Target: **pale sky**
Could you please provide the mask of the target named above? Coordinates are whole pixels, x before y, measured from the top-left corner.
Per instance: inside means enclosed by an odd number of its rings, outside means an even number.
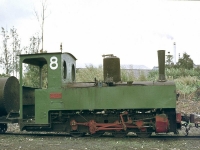
[[[191,56],[195,64],[200,64],[200,2],[196,1],[177,1],[133,0],[51,0],[47,0],[48,6],[46,12],[48,16],[45,21],[44,36],[44,49],[50,52],[60,52],[60,43],[63,43],[63,52],[68,52],[73,54],[77,59],[77,67],[84,66],[89,63],[96,65],[102,64],[102,54],[113,54],[120,58],[121,65],[122,64],[145,65],[150,69],[157,65],[157,50],[161,49],[174,54],[173,42],[176,42],[176,62],[178,59],[178,54],[182,55],[185,52]],[[16,28],[21,40],[23,46],[29,45],[29,38],[37,32],[39,31],[39,24],[34,14],[34,9],[39,10],[40,4],[41,6],[40,0],[0,0],[0,27],[4,27],[8,30],[14,26]]]

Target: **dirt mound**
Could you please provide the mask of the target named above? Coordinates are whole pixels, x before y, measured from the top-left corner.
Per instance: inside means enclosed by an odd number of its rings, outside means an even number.
[[[190,114],[194,113],[198,114],[200,111],[200,101],[186,100],[178,100],[177,103],[177,109],[176,107],[177,112],[180,112],[186,114]]]

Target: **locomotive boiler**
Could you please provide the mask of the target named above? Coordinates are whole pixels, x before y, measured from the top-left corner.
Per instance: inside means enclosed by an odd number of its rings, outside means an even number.
[[[92,136],[100,136],[106,132],[111,132],[114,136],[119,137],[126,136],[128,132],[134,132],[140,137],[149,137],[153,132],[158,133],[165,133],[172,132],[177,133],[177,131],[181,126],[181,114],[176,112],[176,89],[174,81],[167,81],[165,77],[165,50],[158,50],[159,75],[159,79],[155,81],[150,81],[132,82],[134,81],[125,82],[121,81],[120,70],[120,59],[113,55],[104,55],[103,63],[104,81],[96,79],[92,82],[76,82],[76,59],[71,53],[45,53],[20,55],[20,84],[18,89],[16,83],[15,87],[9,86],[3,89],[10,92],[14,92],[16,96],[7,98],[9,99],[0,100],[1,103],[5,101],[11,105],[7,108],[6,105],[3,109],[4,104],[0,104],[1,116],[8,115],[13,110],[19,109],[19,115],[18,119],[20,130],[35,131],[44,131],[67,132],[76,137],[88,133]],[[26,73],[26,65],[32,65],[38,69],[38,77],[35,77],[39,84],[37,87],[33,86],[25,86],[24,81],[23,74]],[[3,133],[7,130],[2,126],[6,124],[5,121],[1,121]],[[47,87],[41,87],[44,80],[48,82]],[[43,77],[43,71],[46,71],[46,78]],[[11,77],[6,80],[12,82]],[[5,84],[0,84],[1,88],[3,88]],[[19,96],[15,90],[19,89]],[[6,119],[12,121],[12,117]],[[42,68],[47,67],[47,71]],[[13,82],[17,82],[15,78]],[[10,95],[14,94],[6,93]]]

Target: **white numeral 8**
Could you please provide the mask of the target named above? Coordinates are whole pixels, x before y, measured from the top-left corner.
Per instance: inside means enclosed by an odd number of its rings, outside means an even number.
[[[57,69],[58,65],[58,64],[57,60],[58,61],[57,57],[53,56],[50,58],[50,68],[53,70]]]

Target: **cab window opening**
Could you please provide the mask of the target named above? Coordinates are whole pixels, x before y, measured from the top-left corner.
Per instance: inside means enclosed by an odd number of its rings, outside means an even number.
[[[63,61],[63,79],[66,79],[67,75],[67,70],[66,61]]]
[[[23,67],[22,72],[23,86],[37,88],[47,88],[48,83],[47,76],[48,78],[47,71],[48,67],[47,66],[47,61],[43,58],[40,58],[36,59],[25,59],[22,66]],[[39,62],[40,60],[41,62],[41,63]]]

